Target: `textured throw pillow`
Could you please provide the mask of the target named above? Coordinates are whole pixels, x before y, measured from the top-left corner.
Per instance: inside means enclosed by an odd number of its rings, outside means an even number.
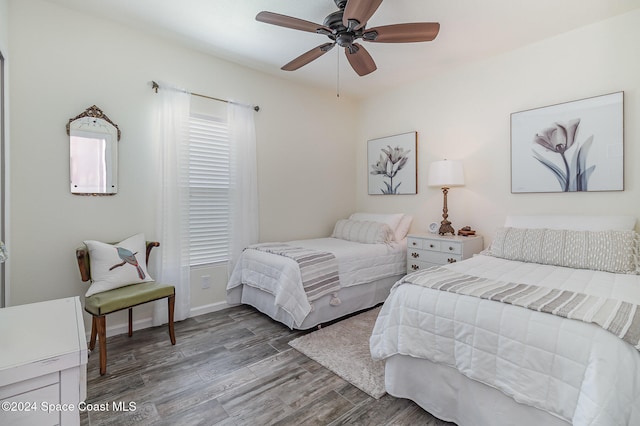
[[[146,257],[146,241],[143,234],[137,234],[118,243],[112,244],[90,240],[84,242],[88,249],[89,253],[91,277],[91,284],[85,296],[89,296],[98,293],[132,284],[153,281],[147,272]]]
[[[346,219],[339,219],[335,226],[332,237],[355,242],[372,244],[379,243],[388,243],[394,241],[394,234],[392,230],[387,224],[378,222],[368,221],[358,221]]]
[[[385,223],[395,232],[399,225],[405,215],[402,213],[389,214],[377,213],[368,213],[358,212],[350,215],[349,220],[360,221],[371,221],[376,222]]]
[[[638,237],[636,233],[630,230],[584,231],[516,228],[507,227],[498,229],[488,252],[493,256],[513,260],[536,263],[619,273],[636,273],[637,268],[636,251]]]

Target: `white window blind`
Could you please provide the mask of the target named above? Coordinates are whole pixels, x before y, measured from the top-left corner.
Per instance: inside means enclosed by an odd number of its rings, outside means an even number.
[[[192,266],[228,261],[228,243],[229,204],[228,200],[229,182],[229,151],[228,128],[227,123],[219,119],[203,115],[192,114],[190,118],[189,141],[189,185],[190,194],[189,217],[190,247],[190,262]]]

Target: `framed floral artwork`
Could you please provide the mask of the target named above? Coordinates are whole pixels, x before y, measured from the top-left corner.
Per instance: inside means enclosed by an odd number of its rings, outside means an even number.
[[[368,195],[374,195],[417,194],[417,131],[402,134],[374,139],[368,141],[367,150],[368,172]]]
[[[623,190],[624,175],[623,124],[623,91],[610,94],[519,112],[511,114],[511,193],[554,192],[613,191]]]

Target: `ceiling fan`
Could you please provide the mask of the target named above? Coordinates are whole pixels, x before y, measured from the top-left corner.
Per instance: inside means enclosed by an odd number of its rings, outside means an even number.
[[[358,75],[363,76],[375,71],[377,67],[372,57],[362,45],[355,41],[359,39],[369,42],[386,43],[399,43],[431,41],[436,38],[440,27],[440,23],[408,23],[380,26],[367,29],[365,25],[381,4],[383,0],[333,0],[339,10],[327,16],[324,20],[322,25],[304,20],[271,12],[263,11],[256,16],[257,21],[293,29],[315,33],[328,36],[332,41],[320,45],[299,56],[283,66],[282,70],[291,71],[296,70],[321,56],[330,50],[337,44],[345,49],[345,54],[350,64]]]

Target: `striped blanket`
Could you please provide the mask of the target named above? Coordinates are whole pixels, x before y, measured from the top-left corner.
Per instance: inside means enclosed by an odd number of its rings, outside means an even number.
[[[407,282],[432,289],[497,301],[580,321],[596,324],[632,345],[636,349],[640,351],[640,309],[638,305],[623,301],[533,285],[505,282],[463,274],[435,266],[406,276],[393,287]]]
[[[338,261],[332,253],[294,246],[282,243],[264,243],[251,246],[249,248],[290,258],[297,262],[299,266],[303,288],[310,304],[325,295],[330,294],[334,294],[330,304],[334,306],[339,305],[340,301],[337,297],[337,293],[341,287],[338,270]]]

